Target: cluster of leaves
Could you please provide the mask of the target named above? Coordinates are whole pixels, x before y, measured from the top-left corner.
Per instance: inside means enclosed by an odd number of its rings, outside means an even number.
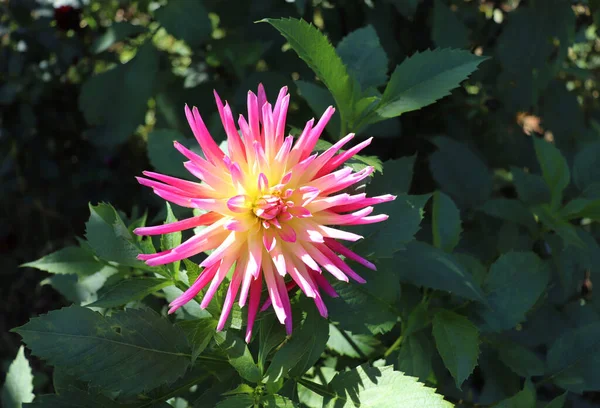
[[[94,2],[67,17],[56,14],[53,25],[31,13],[29,2],[10,2],[12,47],[2,48],[10,63],[0,66],[3,127],[11,134],[28,136],[1,148],[12,154],[0,170],[10,182],[0,184],[2,197],[37,196],[22,187],[23,176],[38,170],[53,182],[72,169],[64,166],[52,174],[52,159],[34,165],[22,159],[40,140],[34,131],[60,110],[54,105],[47,120],[42,96],[64,88],[80,108],[68,107],[70,128],[84,157],[94,150],[129,163],[138,172],[147,159],[156,170],[186,178],[178,156],[170,149],[173,139],[189,143],[182,103],[198,104],[216,138],[223,137],[208,96],[212,87],[242,108],[246,91],[261,81],[272,94],[283,84],[299,94],[288,118],[292,129],[330,104],[338,109],[326,132],[331,142],[351,131],[362,137],[375,136],[372,150],[352,165],[372,164],[381,170],[367,185],[368,195],[395,194],[399,199],[380,207],[391,218],[384,224],[359,229],[364,238],[352,248],[378,265],[377,273],[357,268],[368,281],[363,286],[332,282],[340,296],[326,301],[331,317],[323,320],[309,302],[294,297],[295,329],[289,338],[270,312],[260,315],[255,336],[247,346],[241,334],[245,313],[235,307],[224,332],[214,332],[224,295],[221,291],[205,311],[194,300],[168,318],[165,305],[189,286],[200,273],[197,259],[151,268],[136,259],[137,254],[172,248],[184,239],[178,232],[154,241],[133,236],[133,228],[187,215],[182,209],[168,207],[151,221],[134,209],[128,216],[107,204],[91,205],[84,240],[23,265],[49,273],[46,282],[74,304],[35,318],[15,330],[33,355],[55,367],[51,378],[55,394],[33,395],[33,375],[22,349],[8,369],[2,393],[3,406],[85,407],[288,407],[447,407],[452,406],[559,407],[594,401],[599,390],[600,309],[594,299],[592,282],[598,281],[600,201],[600,141],[597,88],[592,69],[598,66],[599,2],[540,1],[483,3],[458,0],[395,0],[373,4],[320,3],[250,2],[232,14],[226,1]],[[102,167],[100,154],[76,170],[79,178],[90,168],[97,178],[79,180],[97,187],[128,175],[128,169]],[[125,208],[151,200],[124,185],[105,196]],[[67,210],[110,190],[106,187],[62,207]],[[35,157],[56,150],[56,141],[35,149]],[[427,106],[445,97],[475,71],[466,83],[438,104]],[[288,16],[302,16],[315,25]]]

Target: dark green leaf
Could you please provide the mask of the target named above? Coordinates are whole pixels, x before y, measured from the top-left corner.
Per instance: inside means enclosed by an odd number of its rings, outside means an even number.
[[[377,114],[382,117],[387,118],[398,116],[403,113],[419,109],[425,106],[429,105],[450,94],[451,90],[459,86],[462,81],[475,71],[477,66],[486,59],[475,55],[467,51],[448,49],[437,49],[417,53],[406,59],[396,67],[376,109]]]
[[[263,368],[267,359],[268,354],[275,348],[285,340],[286,336],[285,329],[279,322],[273,313],[267,314],[265,313],[260,320],[259,327],[259,334],[260,338],[258,356],[258,363],[259,367]]]
[[[116,43],[138,35],[145,32],[147,28],[137,25],[122,21],[120,22],[113,22],[102,35],[95,40],[90,49],[94,53],[100,53],[106,50],[111,46]]]
[[[430,156],[430,167],[432,174],[442,191],[450,195],[460,208],[470,208],[483,204],[491,194],[492,186],[492,178],[489,170],[485,164],[467,145],[442,136],[433,138],[434,144],[440,149]]]
[[[147,110],[147,103],[154,92],[158,70],[159,57],[157,51],[151,43],[147,43],[138,49],[136,56],[126,64],[119,65],[113,69],[91,77],[83,84],[79,99],[79,105],[88,123],[99,126],[87,132],[89,136],[95,144],[102,146],[112,146],[124,142],[136,129],[139,125],[144,123]]]
[[[565,393],[555,398],[544,407],[546,408],[563,408],[566,402],[567,398],[567,394],[565,391]]]
[[[534,138],[534,145],[537,157],[542,171],[542,175],[551,192],[551,197],[552,207],[556,208],[561,204],[563,191],[568,185],[570,181],[570,173],[568,165],[565,159],[559,150],[554,145],[539,138]]]
[[[266,408],[293,408],[298,406],[290,399],[280,395],[268,395],[263,399],[263,403]]]
[[[261,374],[260,370],[254,361],[254,359],[245,342],[232,331],[228,331],[226,332],[217,332],[214,337],[217,344],[226,354],[230,363],[240,375],[243,378],[250,382],[257,383],[261,380]]]
[[[401,281],[434,289],[448,291],[463,298],[485,302],[484,293],[474,279],[453,256],[422,242],[412,242],[406,246],[406,250],[397,253],[389,264],[389,268],[398,272]]]
[[[575,159],[573,165],[573,179],[575,184],[582,192],[589,188],[593,184],[597,183],[600,178],[600,142],[596,142],[586,146],[575,156]]]
[[[172,249],[180,245],[182,241],[182,235],[181,231],[166,234],[161,235],[161,249],[164,251]],[[172,277],[176,280],[178,276],[180,264],[179,260],[168,265],[168,268]],[[169,203],[166,203],[167,209],[167,216],[165,222],[165,224],[173,223],[178,221],[173,212]]]
[[[530,377],[543,375],[545,370],[544,361],[533,352],[526,348],[516,343],[503,341],[499,343],[494,344],[497,349],[500,360],[515,372],[523,377]]]
[[[550,203],[551,199],[551,193],[543,178],[536,174],[527,173],[520,169],[512,166],[511,171],[516,190],[520,199],[527,204],[531,205],[535,205],[547,203]]]
[[[415,234],[420,228],[420,224],[423,217],[423,209],[430,196],[430,194],[418,196],[399,195],[394,201],[382,204],[378,206],[378,210],[382,213],[389,214],[390,218],[385,223],[378,225],[370,225],[360,228],[356,228],[357,232],[365,237],[355,245],[353,249],[362,256],[368,258],[391,258],[396,252],[405,248],[405,244],[413,240]]]
[[[435,246],[447,252],[451,252],[458,244],[462,230],[459,210],[451,199],[443,193],[436,191],[433,196],[432,224],[433,232],[433,241]]]
[[[35,261],[23,264],[22,267],[30,267],[56,274],[78,274],[84,276],[90,275],[97,272],[105,266],[97,260],[94,256],[81,247],[70,246],[61,249],[55,252],[45,256]]]
[[[301,80],[297,80],[295,83],[301,96],[306,100],[313,113],[318,116],[323,114],[324,111],[330,106],[335,105],[335,102],[328,90],[313,83]],[[327,131],[332,138],[335,139],[339,138],[341,134],[340,114],[336,112],[329,121],[326,127]]]
[[[342,39],[337,46],[336,51],[349,71],[359,83],[362,89],[381,86],[386,83],[387,79],[388,61],[387,56],[380,43],[376,32],[372,25],[355,30]]]
[[[479,210],[491,216],[506,220],[526,227],[530,232],[534,233],[537,229],[537,224],[532,213],[521,201],[502,198],[488,200]]]
[[[71,374],[83,380],[111,391],[121,391],[123,395],[133,395],[145,390],[150,390],[164,383],[171,383],[185,372],[190,362],[190,350],[184,333],[168,321],[149,309],[119,311],[108,317],[79,306],[70,306],[30,320],[27,324],[16,329],[34,355],[47,360],[50,364],[63,367]]]
[[[20,408],[22,404],[30,402],[34,399],[33,388],[33,376],[31,368],[27,359],[24,353],[24,347],[20,346],[16,356],[8,368],[4,384],[1,391],[0,400],[4,408]]]
[[[87,392],[73,388],[70,388],[69,390],[59,395],[51,394],[38,396],[33,403],[24,406],[28,408],[87,408],[117,408],[121,406],[113,400],[101,394],[88,394]]]
[[[140,300],[151,294],[156,292],[166,287],[174,284],[172,281],[160,278],[139,277],[122,280],[111,286],[102,288],[98,293],[98,300],[87,306],[107,308],[122,306],[132,301]]]
[[[185,158],[173,147],[173,142],[177,141],[185,145],[188,145],[188,140],[177,131],[171,130],[158,129],[148,133],[148,157],[153,167],[159,172],[172,176],[184,178],[190,178],[190,175],[184,167],[183,164]]]
[[[446,366],[455,380],[456,385],[459,389],[463,382],[469,377],[476,365],[479,353],[479,333],[477,327],[465,317],[450,311],[444,310],[437,313],[433,319],[433,334],[437,348]]]
[[[544,204],[532,208],[532,211],[547,228],[556,232],[564,241],[568,245],[572,245],[578,247],[584,246],[584,243],[578,235],[574,225],[570,224],[569,222],[562,218],[561,214],[554,210],[552,210],[548,204]]]
[[[525,384],[524,388],[519,392],[515,395],[509,398],[498,403],[495,407],[500,408],[530,408],[536,406],[536,391],[532,383],[528,380]]]
[[[276,382],[285,376],[293,378],[299,377],[311,367],[318,359],[325,349],[329,334],[329,325],[326,319],[321,317],[314,306],[308,307],[308,309],[301,327],[294,330],[291,337],[275,354],[268,368],[263,381],[270,383]]]
[[[548,352],[547,361],[547,370],[552,380],[559,386],[570,391],[581,393],[587,391],[596,391],[600,389],[600,323],[593,323],[588,325],[574,329],[565,333],[553,343]]]
[[[431,408],[451,408],[452,404],[444,400],[442,396],[435,393],[434,389],[426,387],[414,378],[393,370],[392,366],[380,367],[371,367],[364,365],[351,370],[338,373],[328,386],[336,395],[327,398],[324,407],[333,408],[353,408],[357,406],[385,408],[421,408],[425,406]]]
[[[155,18],[170,34],[179,39],[186,41],[191,47],[195,47],[201,44],[202,42],[210,37],[212,30],[211,21],[209,20],[208,13],[201,1],[197,0],[192,2],[187,2],[171,1],[154,12]]]
[[[496,331],[511,329],[517,324],[525,320],[525,315],[544,291],[547,285],[549,277],[549,271],[545,264],[532,252],[511,252],[501,256],[491,267],[485,281],[484,286],[489,307],[479,310],[479,312],[489,329]]]
[[[89,276],[84,277],[76,275],[55,275],[41,282],[44,284],[49,284],[71,302],[82,305],[86,305],[97,300],[97,293],[103,286],[110,277],[118,273],[117,269],[111,266],[106,266],[99,271]]]
[[[176,325],[182,329],[186,335],[189,342],[192,348],[192,364],[196,361],[197,357],[204,351],[212,339],[215,335],[215,331],[217,324],[216,320],[209,318],[202,319],[194,319],[177,322]]]
[[[469,32],[457,15],[458,13],[454,12],[447,6],[443,0],[436,0],[434,4],[432,28],[432,39],[438,47],[466,48],[469,43]]]
[[[342,328],[330,323],[329,338],[327,342],[327,348],[338,354],[355,358],[359,358],[369,356],[380,347],[381,343],[377,338],[371,335],[359,334],[355,334]]]
[[[393,195],[408,194],[413,177],[413,169],[416,156],[406,156],[401,158],[384,162],[384,170],[383,175],[375,175],[368,187],[369,195],[377,196],[387,194],[395,194]]]
[[[416,377],[421,381],[426,381],[432,369],[432,360],[434,349],[428,336],[422,333],[416,333],[407,337],[402,343],[398,356],[398,369],[405,374]]]
[[[569,220],[580,218],[588,218],[596,221],[600,221],[600,199],[590,200],[592,199],[576,198],[565,205],[560,211],[560,215],[566,219]]]
[[[357,84],[350,76],[342,61],[329,41],[317,28],[302,20],[290,19],[266,19],[261,21],[271,24],[285,37],[301,59],[305,61],[330,91],[340,112],[342,123],[346,123],[353,119],[353,106],[358,94]]]
[[[254,407],[254,398],[252,395],[242,394],[238,394],[227,398],[219,402],[214,408],[250,408]]]

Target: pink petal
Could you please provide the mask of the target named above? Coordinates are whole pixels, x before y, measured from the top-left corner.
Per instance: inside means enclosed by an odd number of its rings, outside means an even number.
[[[199,226],[212,224],[222,218],[222,215],[214,212],[209,212],[209,213],[175,222],[167,224],[149,227],[144,227],[136,228],[133,232],[137,235],[160,235],[185,230]]]
[[[246,342],[249,343],[252,337],[252,332],[260,300],[262,288],[262,279],[260,276],[258,279],[254,279],[251,286],[250,291],[250,299],[248,311],[247,322],[247,327],[245,339]]]
[[[297,239],[296,233],[293,227],[286,223],[286,224],[281,225],[281,230],[279,231],[279,235],[282,239],[284,241],[289,242],[291,243],[296,242],[296,237]]]
[[[196,107],[193,108],[193,112],[192,113],[187,105],[185,107],[185,113],[189,124],[199,144],[208,160],[215,165],[218,165],[221,159],[224,155],[223,151],[218,146],[209,133]]]
[[[168,312],[170,314],[174,313],[177,309],[184,305],[194,298],[210,281],[216,273],[218,267],[214,266],[216,267],[205,268],[201,274],[195,282],[180,296],[170,303],[170,308]]]
[[[375,271],[377,269],[375,265],[347,248],[345,246],[334,240],[329,238],[325,238],[325,243],[330,249],[342,255],[347,258],[352,260],[366,267]]]
[[[237,213],[245,213],[249,211],[251,207],[251,198],[246,195],[238,195],[231,198],[227,201],[227,206],[232,212]]]
[[[315,177],[320,177],[334,170],[340,166],[355,155],[359,153],[363,149],[371,143],[373,138],[371,137],[350,149],[330,159],[319,171]]]
[[[235,298],[239,289],[242,277],[242,273],[238,269],[239,266],[236,266],[236,270],[233,275],[224,302],[223,307],[216,330],[221,331],[224,327],[233,305],[235,301]]]

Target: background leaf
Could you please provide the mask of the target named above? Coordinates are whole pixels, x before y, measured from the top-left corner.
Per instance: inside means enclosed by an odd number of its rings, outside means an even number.
[[[186,41],[190,46],[195,47],[199,45],[210,36],[212,29],[208,14],[201,1],[196,1],[184,4],[184,3],[172,1],[157,9],[154,13],[157,20],[168,32],[177,38]]]
[[[21,346],[15,358],[11,363],[6,374],[6,378],[1,391],[1,398],[2,406],[6,408],[20,408],[22,404],[31,402],[35,397],[33,390],[33,381],[34,379],[30,365],[24,353],[24,347]]]
[[[61,249],[55,252],[45,256],[35,261],[26,263],[21,266],[23,266],[35,268],[55,274],[71,274],[90,275],[102,269],[104,265],[94,258],[92,254],[80,247],[70,246]]]
[[[459,210],[451,199],[443,193],[436,191],[433,196],[432,224],[433,228],[433,236],[434,246],[450,253],[455,248],[459,241],[462,230]]]

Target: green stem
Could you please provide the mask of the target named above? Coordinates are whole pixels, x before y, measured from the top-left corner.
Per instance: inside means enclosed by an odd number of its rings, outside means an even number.
[[[389,355],[401,346],[403,339],[403,335],[400,335],[392,345],[386,350],[384,354],[384,358],[390,357],[389,356]]]

